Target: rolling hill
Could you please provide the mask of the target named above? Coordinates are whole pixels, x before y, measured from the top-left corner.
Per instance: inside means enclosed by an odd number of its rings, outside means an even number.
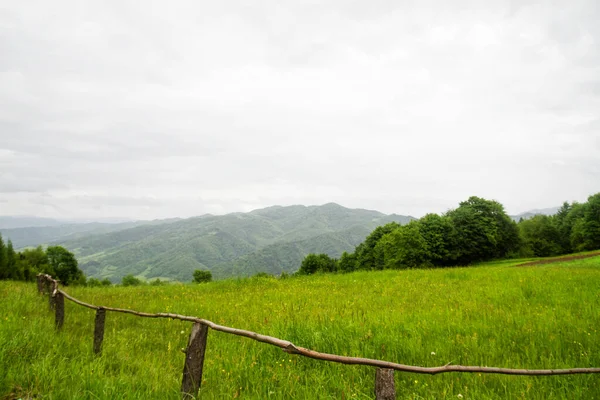
[[[376,211],[346,208],[336,204],[330,203],[320,206],[276,206],[245,213],[234,213],[220,216],[208,215],[164,223],[146,224],[107,233],[87,235],[57,242],[75,253],[86,275],[116,281],[129,274],[148,279],[155,278],[189,281],[195,269],[207,269],[213,271],[215,277],[248,276],[260,272],[276,273],[297,271],[304,256],[312,252],[323,252],[338,258],[343,251],[352,251],[375,227],[391,222],[407,223],[412,217],[397,215],[387,215]]]

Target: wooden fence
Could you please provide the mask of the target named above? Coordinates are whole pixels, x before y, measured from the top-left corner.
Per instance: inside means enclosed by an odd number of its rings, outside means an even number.
[[[185,355],[181,391],[183,399],[191,399],[197,396],[201,384],[208,329],[245,337],[281,348],[285,352],[319,360],[347,364],[364,365],[376,367],[375,395],[376,399],[387,400],[396,398],[393,370],[433,375],[446,372],[484,373],[537,376],[600,373],[600,368],[542,369],[533,370],[475,366],[447,365],[436,367],[426,367],[406,365],[380,360],[323,353],[297,346],[288,341],[250,331],[219,325],[211,321],[195,317],[169,313],[146,313],[133,310],[92,305],[84,302],[69,295],[59,288],[59,282],[47,274],[38,274],[37,279],[38,292],[42,294],[48,294],[50,308],[55,311],[55,325],[57,330],[62,329],[65,316],[64,300],[65,298],[79,305],[96,310],[93,350],[96,355],[101,353],[104,334],[104,324],[107,311],[125,313],[148,318],[167,318],[188,321],[193,323]]]

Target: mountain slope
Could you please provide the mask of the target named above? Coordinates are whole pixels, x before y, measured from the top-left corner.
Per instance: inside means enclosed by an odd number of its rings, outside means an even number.
[[[15,248],[20,249],[25,247],[34,246],[60,241],[74,240],[78,238],[95,234],[109,233],[132,228],[137,226],[157,224],[165,223],[174,220],[159,220],[155,221],[140,221],[117,223],[102,223],[98,222],[69,224],[64,224],[45,226],[35,226],[11,228],[0,228],[0,233],[3,237],[10,238]]]
[[[181,220],[165,224],[145,225],[109,233],[92,235],[59,242],[64,246],[75,252],[85,273],[89,276],[107,278],[117,281],[128,273],[147,278],[159,277],[186,281],[190,280],[194,269],[212,269],[218,277],[251,275],[257,272],[277,273],[296,270],[304,256],[311,252],[325,252],[337,258],[344,251],[351,251],[377,226],[393,221],[407,223],[412,217],[383,214],[377,211],[348,209],[332,203],[321,206],[306,206],[271,207],[246,213],[236,213],[219,216],[209,215]]]

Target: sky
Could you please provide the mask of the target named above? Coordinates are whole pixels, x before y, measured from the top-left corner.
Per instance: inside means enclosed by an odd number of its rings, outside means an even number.
[[[596,0],[529,1],[524,0],[456,1],[430,0],[230,1],[20,1],[0,0],[0,215],[32,215],[55,218],[107,218],[150,219],[245,211],[275,205],[338,203],[350,208],[364,208],[419,217],[429,212],[444,213],[472,195],[500,201],[510,213],[560,205],[564,201],[583,201],[600,189],[600,2]]]

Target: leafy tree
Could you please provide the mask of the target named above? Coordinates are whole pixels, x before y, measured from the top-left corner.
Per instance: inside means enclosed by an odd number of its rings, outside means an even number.
[[[456,239],[456,233],[451,219],[447,216],[442,216],[435,214],[428,214],[418,220],[419,228],[419,232],[427,244],[428,256],[432,264],[439,266],[444,265],[452,265],[455,260],[453,251],[457,248]]]
[[[343,252],[340,259],[339,258],[338,264],[339,270],[342,272],[351,272],[357,269],[357,258],[355,253],[353,253]]]
[[[264,272],[258,272],[252,277],[255,278],[264,279],[262,278],[270,279],[274,278],[274,276],[268,273]]]
[[[101,284],[100,280],[97,279],[92,277],[87,280],[87,286],[90,287],[97,287],[101,286]]]
[[[18,280],[23,280],[23,275],[19,268],[19,266],[17,263],[17,256],[14,250],[11,240],[8,239],[6,247],[6,269],[9,275],[9,279]]]
[[[143,282],[132,274],[128,274],[122,278],[122,286],[138,286],[143,284]]]
[[[333,272],[337,271],[337,261],[326,254],[315,254],[311,253],[306,256],[303,260],[300,268],[298,273],[304,275],[308,275],[313,274],[319,272]]]
[[[9,271],[8,270],[6,252],[6,247],[3,240],[1,234],[0,236],[0,279],[9,279],[10,275]]]
[[[379,240],[385,235],[400,227],[399,223],[393,222],[385,225],[377,227],[365,240],[365,241],[358,246],[355,252],[357,265],[357,269],[375,270],[384,268],[383,254],[374,250]]]
[[[580,252],[586,250],[585,233],[585,223],[583,219],[577,219],[572,226],[570,240],[571,248],[573,252]]]
[[[505,257],[512,252],[516,252],[520,246],[519,228],[505,212],[503,207],[500,203],[473,196],[466,201],[461,202],[458,208],[447,213],[456,229],[456,247],[453,255],[459,264],[469,264],[473,262]]]
[[[429,246],[420,231],[420,223],[413,221],[408,224],[398,228],[382,237],[377,246],[383,255],[385,268],[398,269],[412,268],[424,266],[431,266],[431,256],[429,252]]]
[[[100,280],[96,278],[89,278],[87,281],[87,286],[90,287],[104,287],[111,286],[112,284],[110,280],[106,279]]]
[[[561,247],[561,253],[568,253],[572,252],[571,243],[570,238],[574,219],[569,217],[573,206],[567,202],[564,202],[557,212],[553,217],[555,225],[559,234],[559,240]]]
[[[193,274],[193,280],[195,283],[199,283],[208,282],[212,281],[212,275],[211,271],[207,270],[195,270]]]
[[[36,249],[27,249],[20,253],[19,254],[19,262],[23,271],[23,276],[26,281],[33,281],[38,273],[52,273],[49,266],[48,257],[46,253],[40,245]]]
[[[589,197],[583,214],[583,225],[584,247],[587,250],[591,250],[600,249],[600,193],[598,193]]]
[[[73,253],[61,246],[49,246],[46,251],[49,267],[53,274],[62,284],[67,285],[74,283],[85,283],[85,277],[82,271],[78,267],[77,261]]]
[[[153,286],[161,286],[165,284],[167,282],[162,281],[158,278],[157,278],[154,280],[150,281],[150,285]]]
[[[562,250],[561,240],[559,231],[551,217],[544,215],[537,215],[529,219],[521,221],[519,225],[525,248],[529,250],[530,254],[534,256],[541,257],[552,256],[561,254]]]

